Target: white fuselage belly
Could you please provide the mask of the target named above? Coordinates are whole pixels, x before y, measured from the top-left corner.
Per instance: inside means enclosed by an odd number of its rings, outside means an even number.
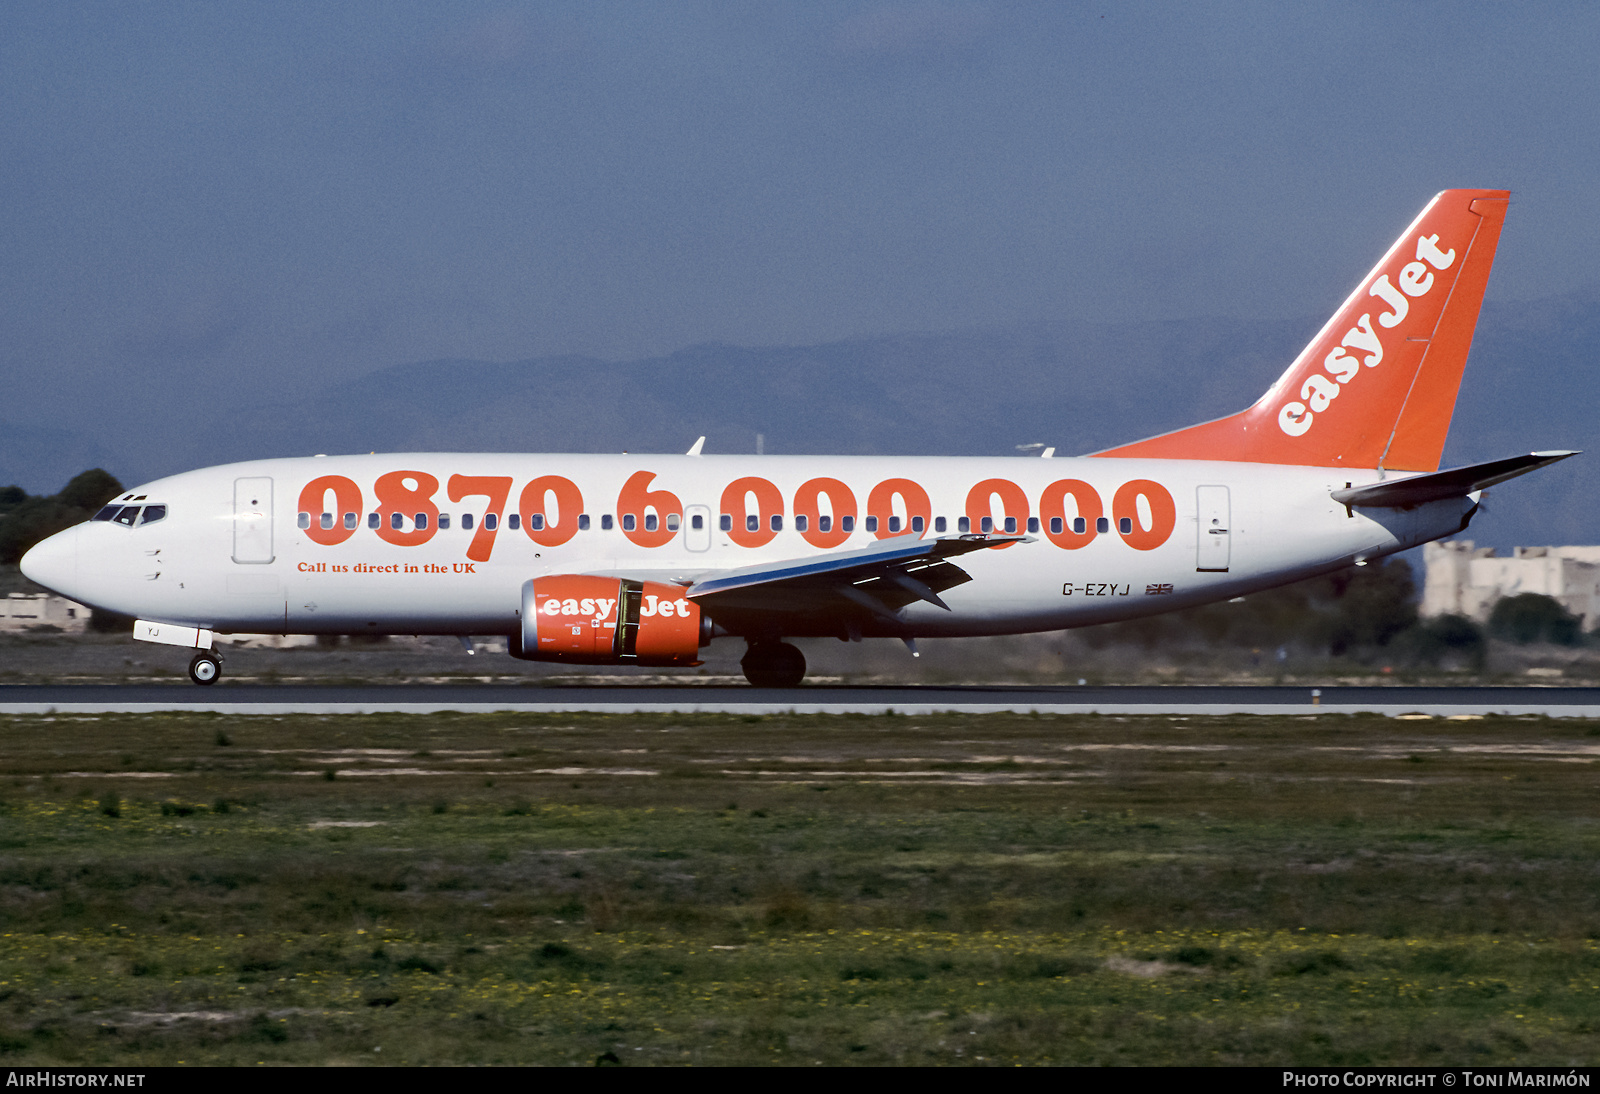
[[[965,555],[956,561],[973,579],[941,593],[950,611],[918,600],[899,611],[900,622],[866,632],[949,637],[1054,630],[1144,615],[1247,593],[1400,550],[1458,531],[1476,503],[1463,497],[1406,509],[1346,510],[1329,491],[1382,477],[1379,472],[1222,462],[1101,459],[422,454],[260,460],[197,471],[145,484],[134,493],[169,506],[165,520],[132,529],[101,521],[77,527],[75,595],[94,606],[149,620],[228,632],[490,634],[516,630],[522,583],[545,575],[597,573],[684,582],[726,570],[866,546],[889,534],[887,513],[910,535],[917,486],[928,495],[923,538],[957,535],[962,516],[976,533],[983,514],[1002,532],[1007,515],[1026,533],[1030,516],[1041,522],[1031,541]],[[396,535],[425,541],[407,545],[390,542],[369,524],[379,506],[380,480],[396,472],[408,472],[400,505],[450,515],[450,527],[418,530],[410,513]],[[550,510],[538,537],[526,517],[508,526],[530,481],[554,476],[579,490],[589,529],[576,532],[575,513],[558,514],[559,493],[540,493],[532,508]],[[510,481],[491,546],[483,531],[489,494],[448,494],[453,476]],[[652,474],[647,491],[668,491],[675,498],[627,515],[618,497],[641,470]],[[796,527],[796,492],[818,479],[837,480],[855,500],[852,508],[836,486],[811,508],[805,533]],[[298,527],[308,483],[331,476],[355,485],[360,505],[324,490],[310,507],[311,530]],[[1171,498],[1170,520],[1145,496],[1121,504],[1133,526],[1125,535],[1116,508],[1119,491],[1144,479]],[[889,480],[905,480],[881,513],[876,533],[866,528],[870,497]],[[839,539],[843,515],[854,517],[854,529],[841,543],[818,546],[818,510],[833,510],[831,536]],[[1098,499],[1109,526],[1073,537],[1073,520]],[[760,545],[742,546],[719,518],[731,507],[737,531],[755,514]],[[256,516],[245,513],[239,482],[272,485]],[[684,521],[660,546],[641,546],[647,516],[655,516],[655,538],[664,538],[668,515]],[[314,541],[329,505],[334,526],[335,544]],[[760,480],[731,505],[724,491],[741,478]],[[706,517],[701,532],[689,528],[690,513]],[[425,499],[418,492],[430,478],[439,484]],[[636,516],[632,535],[622,527],[623,515]],[[1051,535],[1051,512],[1061,517],[1060,533]],[[342,507],[358,514],[350,530]]]

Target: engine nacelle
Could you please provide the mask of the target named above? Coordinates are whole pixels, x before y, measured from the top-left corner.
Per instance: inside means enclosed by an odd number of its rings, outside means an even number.
[[[521,589],[521,630],[511,638],[510,652],[521,659],[589,664],[698,665],[698,649],[710,641],[711,625],[681,586],[592,575],[555,575],[526,581]]]

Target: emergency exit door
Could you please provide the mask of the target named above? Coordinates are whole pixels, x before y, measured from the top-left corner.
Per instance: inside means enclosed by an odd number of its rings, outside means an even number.
[[[1197,572],[1225,572],[1229,570],[1231,550],[1230,517],[1230,496],[1228,486],[1210,485],[1197,487]]]
[[[686,508],[683,535],[683,543],[688,550],[698,552],[709,550],[712,541],[711,514],[709,508],[703,505],[691,505]]]

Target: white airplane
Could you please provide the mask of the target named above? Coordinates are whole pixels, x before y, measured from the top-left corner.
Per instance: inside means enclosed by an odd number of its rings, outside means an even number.
[[[135,638],[195,649],[189,676],[206,685],[221,675],[218,633],[442,634],[507,636],[513,657],[570,663],[690,666],[717,635],[745,638],[744,673],[752,685],[795,686],[804,678],[804,656],[783,638],[810,636],[915,638],[1049,631],[1136,617],[1246,594],[1367,561],[1465,530],[1485,488],[1576,453],[1540,452],[1439,472],[1439,461],[1510,194],[1495,190],[1447,190],[1433,199],[1272,387],[1253,406],[1235,415],[1077,459],[704,456],[699,442],[685,455],[509,455],[444,453],[291,458],[237,463],[164,478],[130,490],[91,519],[33,547],[20,564],[29,579],[83,604],[136,617]]]

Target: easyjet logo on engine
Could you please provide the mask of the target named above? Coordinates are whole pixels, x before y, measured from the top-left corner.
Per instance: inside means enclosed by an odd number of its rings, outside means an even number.
[[[1393,329],[1406,319],[1411,307],[1410,301],[1427,295],[1435,284],[1434,272],[1448,270],[1457,258],[1455,249],[1441,250],[1439,234],[1418,237],[1414,261],[1404,264],[1392,283],[1387,272],[1376,278],[1366,295],[1380,299],[1389,308],[1378,315],[1376,328],[1370,312],[1362,314],[1342,340],[1325,355],[1322,365],[1325,372],[1313,372],[1304,380],[1296,400],[1283,404],[1276,419],[1281,430],[1291,437],[1301,437],[1311,430],[1317,414],[1325,413],[1346,384],[1350,383],[1364,368],[1377,368],[1384,359],[1384,345],[1378,328]]]

